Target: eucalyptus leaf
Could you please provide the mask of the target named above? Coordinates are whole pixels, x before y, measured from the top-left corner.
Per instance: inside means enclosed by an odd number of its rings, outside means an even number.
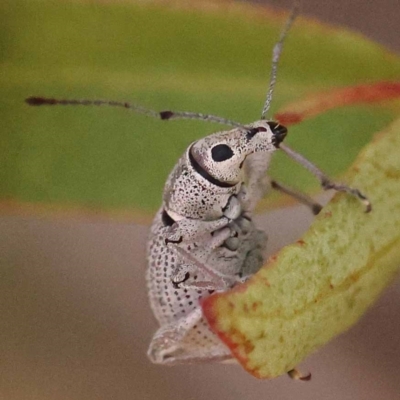
[[[400,267],[400,119],[376,137],[361,153],[346,175],[347,181],[367,194],[373,205],[372,211],[367,214],[356,199],[342,193],[336,195],[322,211],[310,228],[299,241],[283,249],[269,260],[265,266],[245,284],[223,294],[212,295],[203,302],[203,310],[212,328],[230,348],[243,367],[259,378],[275,377],[291,370],[312,352],[354,324],[377,298],[384,288],[390,283]]]

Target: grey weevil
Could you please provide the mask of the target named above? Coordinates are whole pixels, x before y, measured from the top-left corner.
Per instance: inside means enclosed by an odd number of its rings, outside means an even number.
[[[297,14],[295,6],[273,50],[272,67],[268,92],[260,120],[246,125],[215,116],[196,113],[166,111],[158,112],[125,102],[97,100],[71,100],[31,97],[25,100],[30,105],[104,105],[128,108],[143,114],[167,120],[177,118],[199,119],[233,126],[232,130],[219,132],[196,141],[189,146],[170,174],[164,188],[162,205],[155,217],[151,227],[147,252],[148,263],[147,280],[150,304],[154,314],[160,325],[152,340],[147,354],[153,363],[169,365],[194,362],[225,361],[233,359],[230,351],[209,328],[201,313],[200,300],[214,292],[225,291],[246,280],[261,268],[267,239],[264,232],[256,228],[252,220],[255,206],[270,186],[296,198],[310,207],[315,215],[322,207],[310,198],[268,178],[266,174],[272,154],[279,148],[318,178],[323,188],[346,192],[360,199],[366,206],[367,213],[371,210],[371,204],[359,190],[333,182],[312,163],[282,143],[288,130],[279,123],[265,118],[269,109],[276,80],[278,62],[286,35]],[[294,379],[308,380],[311,375],[303,376],[294,369],[287,373]]]

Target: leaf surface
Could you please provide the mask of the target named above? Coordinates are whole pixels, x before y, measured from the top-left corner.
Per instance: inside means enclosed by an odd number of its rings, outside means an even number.
[[[373,205],[373,211],[366,214],[357,199],[338,193],[322,211],[310,228],[298,242],[284,248],[267,262],[265,266],[245,284],[223,294],[212,295],[203,302],[203,310],[212,328],[230,348],[243,367],[257,377],[264,378],[276,377],[292,369],[308,355],[334,337],[347,329],[357,321],[390,282],[400,267],[400,119],[379,135],[361,153],[346,175],[346,182],[367,194]]]

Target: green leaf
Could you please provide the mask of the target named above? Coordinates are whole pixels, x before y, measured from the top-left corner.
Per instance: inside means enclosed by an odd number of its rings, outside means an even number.
[[[355,323],[391,281],[400,266],[400,119],[379,135],[362,152],[346,176],[348,182],[368,195],[373,205],[372,213],[364,213],[360,202],[346,194],[337,194],[298,242],[283,249],[245,284],[225,293],[211,296],[203,301],[203,309],[212,328],[230,348],[243,367],[257,377],[268,378],[280,375],[292,369],[313,351]]]
[[[1,86],[0,198],[2,210],[7,206],[36,205],[36,209],[82,209],[131,212],[138,216],[152,212],[160,205],[162,189],[168,173],[190,142],[225,127],[195,121],[158,121],[123,110],[85,107],[31,108],[23,100],[32,95],[62,98],[96,98],[132,101],[157,110],[174,109],[211,113],[247,123],[259,118],[268,82],[271,51],[286,17],[259,7],[244,4],[206,3],[167,5],[160,2],[100,2],[4,0],[0,4]],[[335,29],[300,18],[289,33],[281,62],[272,112],[308,94],[337,87],[397,79],[400,72],[400,59],[360,36],[342,29]],[[395,112],[391,105],[380,106],[359,105],[334,110],[292,128],[288,143],[331,174],[340,174],[375,131],[392,119]],[[279,154],[272,168],[272,174],[281,181],[309,189],[316,185],[313,179]]]

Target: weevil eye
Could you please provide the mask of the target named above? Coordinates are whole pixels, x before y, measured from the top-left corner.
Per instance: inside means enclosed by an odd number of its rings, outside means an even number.
[[[229,159],[235,154],[232,150],[228,145],[224,144],[220,144],[215,146],[211,149],[211,152],[212,158],[214,161],[221,162]]]
[[[255,136],[258,132],[263,132],[267,131],[267,129],[263,127],[258,127],[250,129],[246,132],[246,136],[247,140],[249,140]]]

